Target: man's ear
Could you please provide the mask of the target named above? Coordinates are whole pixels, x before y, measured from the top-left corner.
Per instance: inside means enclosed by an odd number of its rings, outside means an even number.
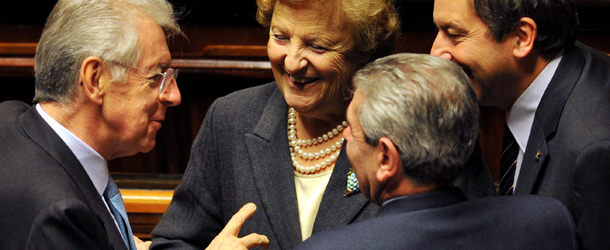
[[[523,58],[530,54],[534,47],[534,43],[537,36],[537,26],[534,20],[528,17],[522,17],[519,22],[518,27],[515,31],[515,40],[514,44],[513,55],[517,58]]]
[[[103,62],[101,58],[92,56],[85,59],[81,65],[80,74],[80,86],[85,96],[92,102],[101,105],[103,101],[105,82],[101,80],[102,74],[106,69],[102,66]]]
[[[383,183],[387,181],[395,176],[400,173],[400,168],[402,168],[402,163],[398,151],[393,143],[390,139],[386,137],[382,137],[379,142],[375,151],[375,160],[378,165],[377,172],[376,176],[378,181]]]

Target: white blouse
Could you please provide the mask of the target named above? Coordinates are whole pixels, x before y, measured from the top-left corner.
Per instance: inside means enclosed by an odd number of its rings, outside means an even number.
[[[332,171],[328,171],[322,173],[310,175],[304,175],[294,171],[295,178],[295,182],[298,204],[302,238],[303,241],[310,237],[312,233],[313,226],[321,201],[323,195],[332,173]]]

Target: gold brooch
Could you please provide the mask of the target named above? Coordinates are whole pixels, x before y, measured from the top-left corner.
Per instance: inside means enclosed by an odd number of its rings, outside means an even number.
[[[353,170],[353,169],[350,168],[350,170],[347,175],[347,184],[346,193],[343,195],[346,197],[356,193],[359,192],[359,183]]]

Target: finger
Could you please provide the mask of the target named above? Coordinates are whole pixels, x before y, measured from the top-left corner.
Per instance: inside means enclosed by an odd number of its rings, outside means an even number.
[[[253,233],[239,239],[242,245],[249,249],[253,247],[263,247],[261,248],[267,249],[269,245],[269,241],[267,237],[265,235],[261,235],[254,233]]]
[[[139,238],[137,236],[133,235],[134,241],[136,243],[142,243],[143,241]]]
[[[248,203],[245,205],[235,214],[233,216],[229,221],[225,227],[221,232],[221,233],[233,235],[233,236],[237,237],[241,228],[241,227],[246,220],[252,216],[252,215],[256,210],[256,205],[253,203]]]
[[[140,240],[140,242],[136,242],[136,246],[137,250],[147,250],[149,249],[152,242],[153,241],[145,241],[145,242]]]

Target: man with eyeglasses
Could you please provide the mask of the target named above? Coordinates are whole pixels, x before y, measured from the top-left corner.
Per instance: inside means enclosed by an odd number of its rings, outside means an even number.
[[[142,242],[133,236],[117,186],[109,175],[107,164],[109,160],[151,150],[154,146],[156,133],[161,128],[167,108],[178,105],[182,99],[175,79],[179,70],[170,69],[171,57],[166,38],[182,33],[176,22],[172,6],[165,0],[59,0],[48,18],[37,49],[35,61],[36,81],[35,105],[31,107],[22,102],[8,101],[0,104],[0,226],[0,249],[126,249],[147,248],[150,242]]]

